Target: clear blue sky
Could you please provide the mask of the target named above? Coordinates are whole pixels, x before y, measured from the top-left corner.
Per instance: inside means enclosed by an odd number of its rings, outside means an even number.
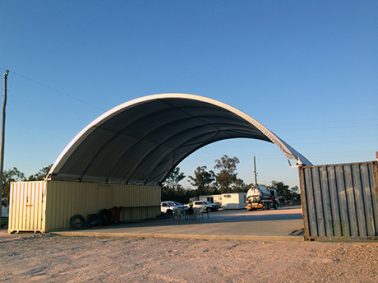
[[[53,162],[69,141],[86,125],[105,111],[130,99],[154,93],[177,92],[192,93],[220,100],[244,111],[264,124],[315,164],[374,160],[378,147],[378,120],[377,115],[378,91],[378,1],[182,1],[4,1],[0,2],[0,69],[10,69],[6,144],[5,169],[15,166],[28,175]],[[252,156],[257,155],[260,182],[268,183],[272,180],[281,180],[292,185],[298,184],[297,170],[289,167],[285,158],[273,144],[254,140],[237,139],[213,144],[196,152],[180,165],[188,176],[199,165],[213,166],[214,160],[224,154],[240,157],[239,174],[247,183],[252,181]]]

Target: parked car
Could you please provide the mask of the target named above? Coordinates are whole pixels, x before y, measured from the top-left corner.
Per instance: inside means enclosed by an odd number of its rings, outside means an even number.
[[[186,209],[190,206],[186,205],[185,205],[179,202],[175,201],[170,201],[173,202],[176,206],[177,208]]]
[[[208,211],[215,211],[215,207],[214,209],[213,205],[206,201],[200,200],[202,201],[193,201],[193,208],[197,208],[204,209]]]
[[[216,211],[220,209],[222,207],[221,203],[217,202],[212,202],[214,203],[211,203],[215,209]]]
[[[221,207],[220,203],[215,202],[211,202],[205,201],[206,202],[209,207],[210,205],[210,211],[217,211],[220,207],[221,209]]]
[[[161,203],[161,213],[164,214],[173,214],[173,211],[179,207],[172,201],[164,201],[162,202]]]

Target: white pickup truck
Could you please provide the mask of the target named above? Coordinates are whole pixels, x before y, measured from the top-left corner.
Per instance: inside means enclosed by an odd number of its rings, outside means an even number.
[[[164,214],[173,214],[174,209],[178,208],[177,207],[177,206],[174,202],[170,201],[164,201],[162,202],[161,203],[161,213]]]

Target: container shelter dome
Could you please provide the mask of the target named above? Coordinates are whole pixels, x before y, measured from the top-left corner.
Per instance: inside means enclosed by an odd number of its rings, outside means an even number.
[[[217,141],[234,138],[250,138],[275,143],[287,158],[296,160],[297,164],[306,165],[311,165],[311,162],[252,117],[224,103],[205,97],[194,95],[173,93],[152,95],[135,99],[115,107],[97,118],[80,132],[66,147],[53,165],[47,177],[52,180],[81,181],[133,184],[160,184],[167,176],[183,159],[201,147]]]

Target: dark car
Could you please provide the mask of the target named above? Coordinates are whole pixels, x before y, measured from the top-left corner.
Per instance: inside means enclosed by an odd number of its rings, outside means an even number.
[[[210,210],[213,211],[217,211],[220,207],[221,209],[221,204],[216,202],[210,202],[206,201],[207,204],[211,206]]]

